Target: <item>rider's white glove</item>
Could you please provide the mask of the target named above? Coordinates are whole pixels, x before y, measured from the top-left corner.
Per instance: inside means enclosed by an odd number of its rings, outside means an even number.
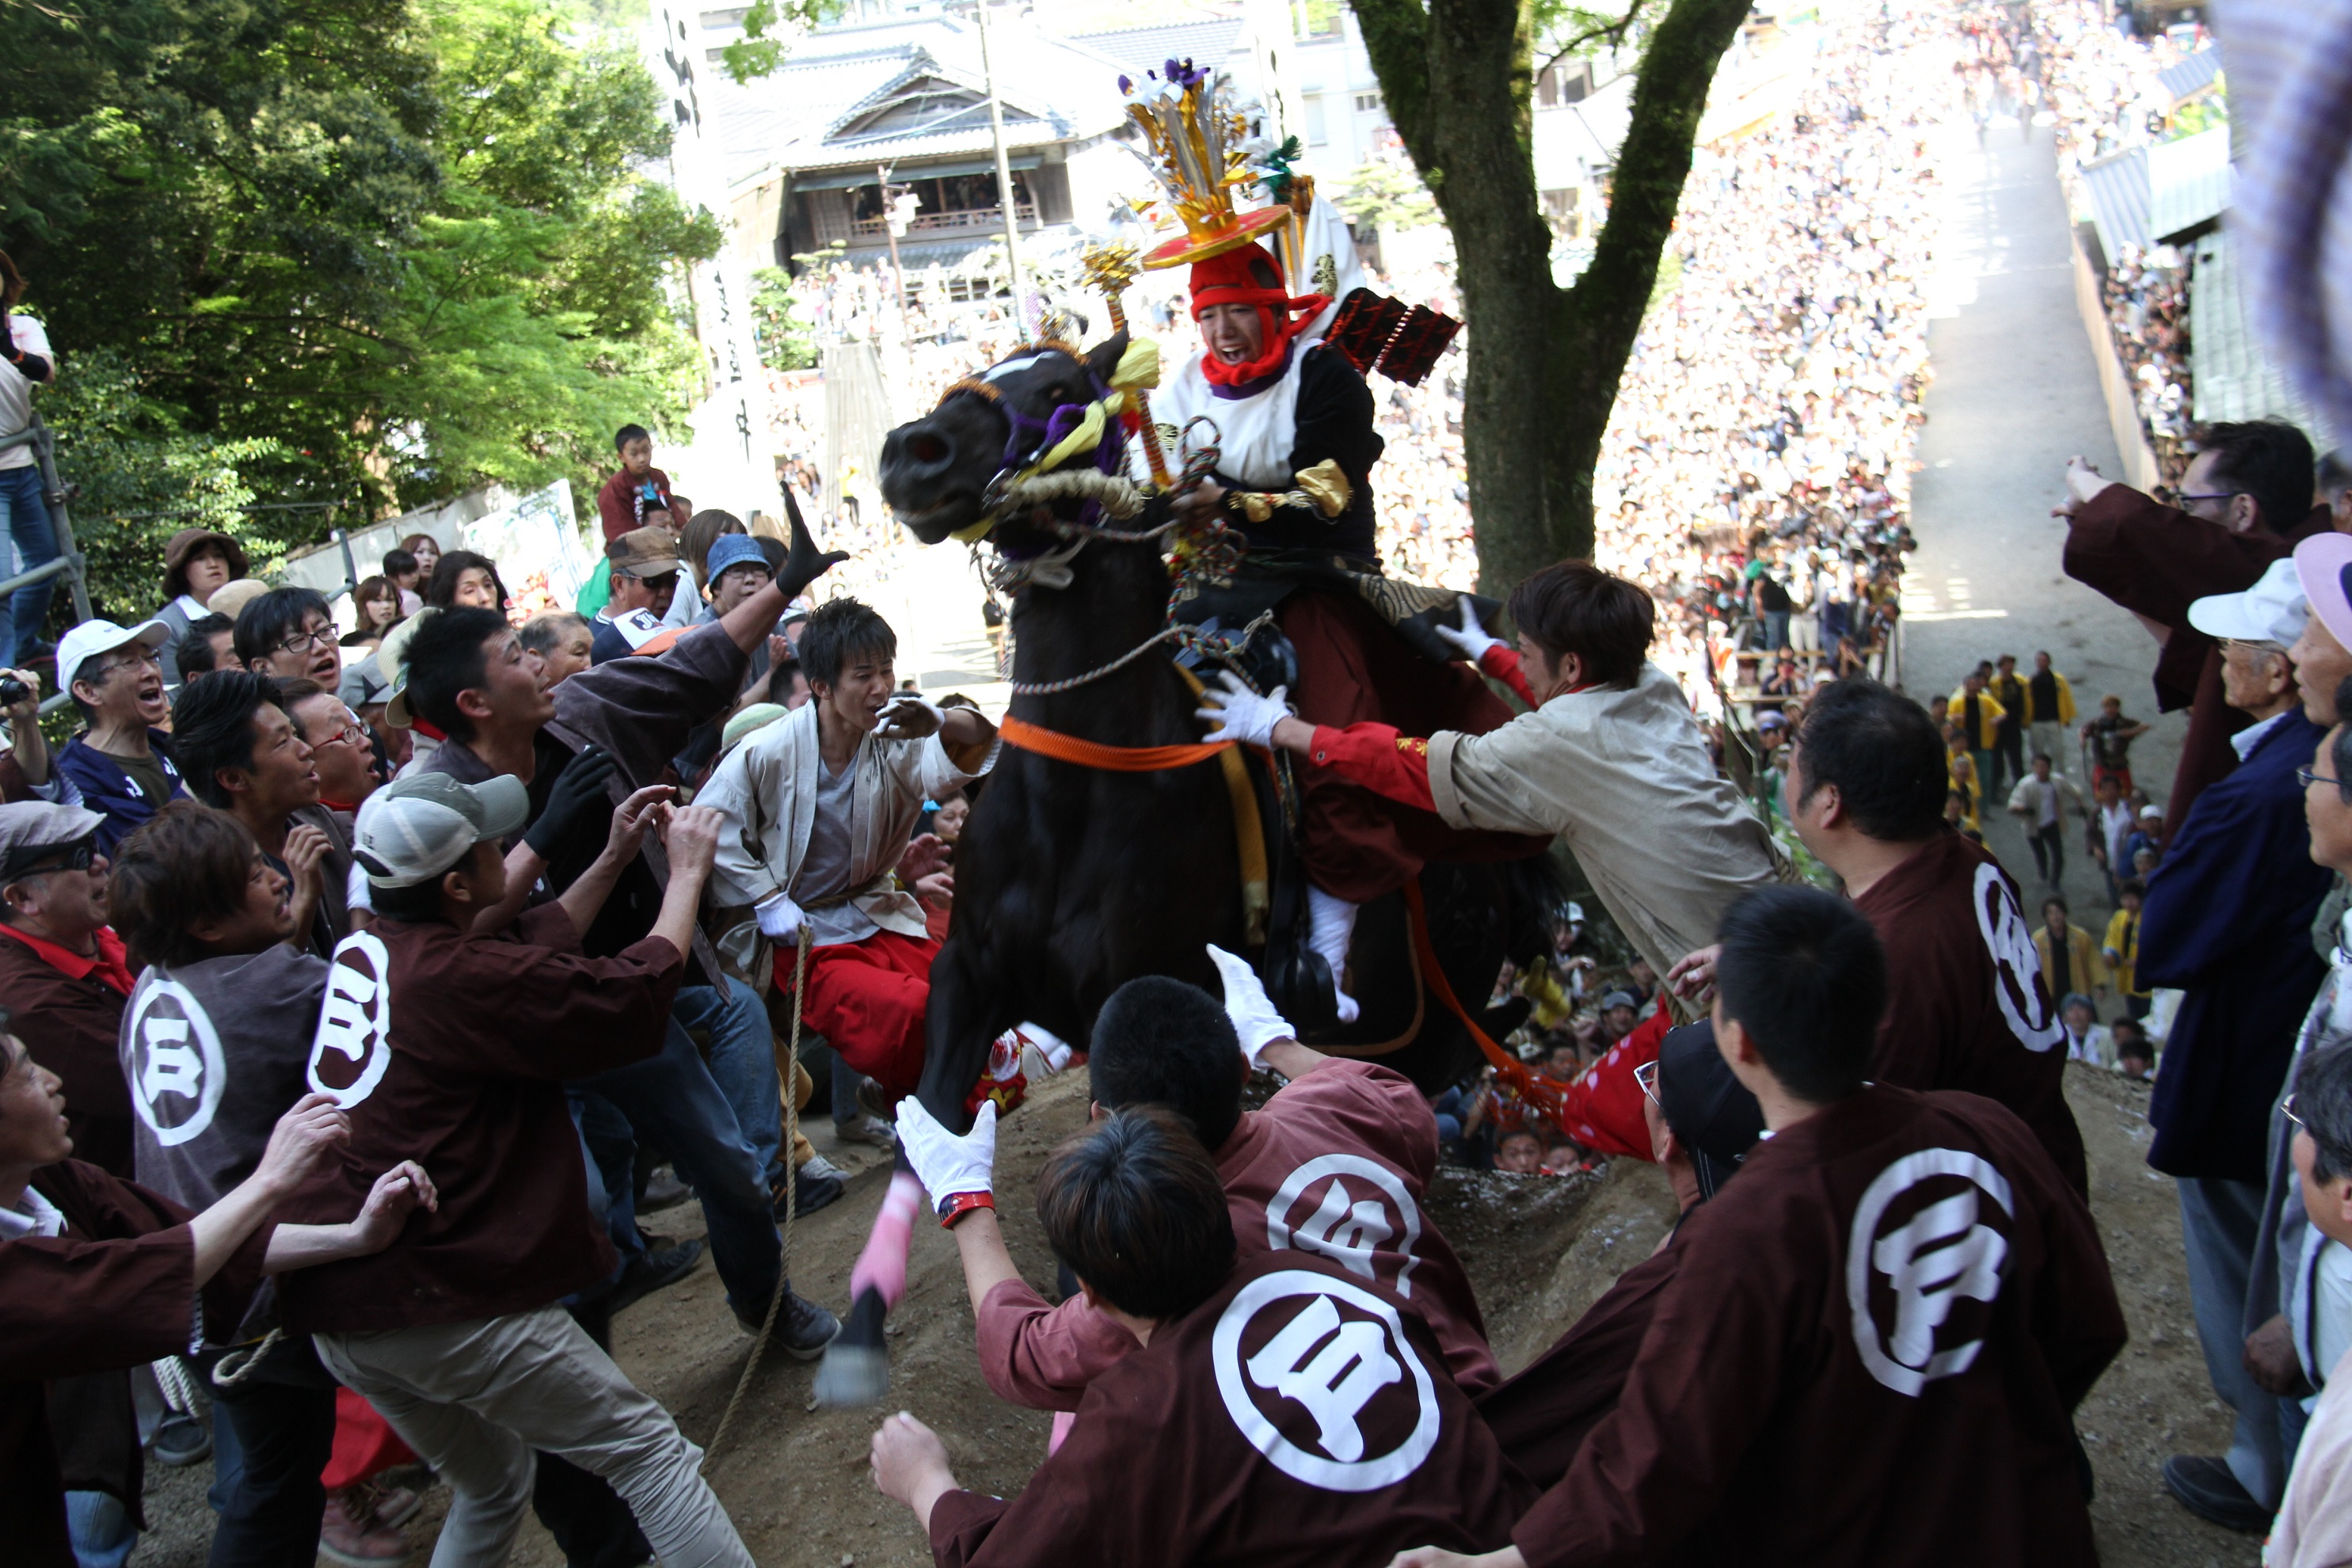
[[[1475,667],[1479,666],[1487,650],[1503,645],[1501,640],[1486,633],[1480,621],[1473,599],[1465,594],[1458,601],[1462,625],[1459,629],[1438,623],[1433,628],[1439,637],[1456,649]]]
[[[1206,950],[1219,972],[1223,984],[1224,1008],[1236,1031],[1243,1052],[1254,1070],[1260,1065],[1260,1055],[1267,1045],[1278,1040],[1296,1039],[1297,1029],[1275,1009],[1252,965],[1245,959],[1210,943]]]
[[[895,1116],[898,1142],[937,1210],[960,1194],[992,1193],[992,1171],[998,1110],[994,1100],[983,1100],[971,1131],[959,1139],[933,1119],[911,1095],[899,1103]]]
[[[772,941],[782,942],[796,942],[800,930],[807,923],[807,917],[787,892],[780,890],[753,908],[760,931]]]
[[[1213,726],[1204,738],[1211,742],[1236,742],[1272,749],[1272,731],[1277,721],[1293,715],[1286,700],[1286,687],[1277,687],[1263,697],[1254,692],[1230,670],[1220,675],[1223,689],[1205,689],[1202,698],[1206,706],[1196,710],[1195,718]]]
[[[940,708],[911,693],[903,693],[891,700],[879,715],[877,737],[887,740],[917,740],[937,734],[943,724],[945,715]]]

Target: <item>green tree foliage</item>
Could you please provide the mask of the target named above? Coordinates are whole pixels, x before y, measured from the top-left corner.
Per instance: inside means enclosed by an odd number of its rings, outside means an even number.
[[[1402,160],[1375,157],[1348,174],[1348,191],[1332,198],[1337,206],[1359,226],[1370,226],[1386,233],[1420,227],[1440,221],[1436,204],[1414,170]]]
[[[763,268],[753,272],[751,307],[760,355],[766,366],[781,370],[799,370],[814,366],[819,359],[810,325],[801,318],[791,274],[782,268]]]
[[[593,33],[545,0],[95,0],[49,9],[3,0],[9,45],[0,51],[0,241],[33,280],[28,301],[59,348],[64,379],[38,401],[60,437],[60,468],[89,491],[79,511],[94,555],[107,512],[184,506],[226,518],[248,492],[269,503],[331,500],[366,511],[446,498],[490,479],[529,486],[568,473],[584,497],[618,423],[675,421],[698,387],[703,367],[680,317],[679,265],[716,253],[719,227],[650,177],[670,149],[667,105],[627,40]],[[265,561],[325,532],[326,512],[250,513],[234,528]],[[162,535],[131,528],[117,552],[128,563]]]

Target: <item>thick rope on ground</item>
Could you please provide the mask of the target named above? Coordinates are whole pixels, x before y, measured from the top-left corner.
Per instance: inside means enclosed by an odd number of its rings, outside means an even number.
[[[789,1287],[793,1254],[792,1240],[797,1207],[797,1169],[788,1178],[778,1282],[737,1384],[706,1449],[698,1472],[707,1475],[721,1451],[726,1436],[761,1360]],[[797,1066],[802,1034],[805,973],[813,929],[804,922],[800,929],[794,965],[793,1016],[788,1048],[788,1060]],[[783,1142],[787,1161],[797,1145],[798,1099],[792,1075],[787,1075],[783,1086],[784,1112]]]

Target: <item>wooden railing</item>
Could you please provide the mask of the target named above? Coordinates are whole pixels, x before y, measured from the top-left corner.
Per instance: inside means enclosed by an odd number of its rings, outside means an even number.
[[[909,224],[905,237],[925,235],[1000,229],[1003,225],[1002,207],[919,214]],[[859,239],[881,239],[887,236],[887,219],[877,217],[854,220],[853,235]],[[1024,226],[1035,225],[1038,216],[1034,204],[1017,204],[1015,209],[1017,221]]]

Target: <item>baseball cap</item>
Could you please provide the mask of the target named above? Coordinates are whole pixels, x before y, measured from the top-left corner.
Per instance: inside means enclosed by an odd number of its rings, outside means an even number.
[[[1786,728],[1787,721],[1785,713],[1780,710],[1769,710],[1759,714],[1757,721],[1759,730]]]
[[[643,579],[676,573],[681,565],[677,552],[677,536],[667,529],[649,527],[629,531],[618,536],[607,547],[608,568]]]
[[[413,726],[414,714],[407,694],[407,656],[409,646],[422,628],[440,613],[438,607],[427,607],[396,624],[380,641],[375,656],[379,671],[387,679],[385,722],[394,728],[407,729]]]
[[[2296,562],[2290,560],[2273,562],[2253,586],[2241,593],[2203,596],[2191,602],[2187,615],[2193,628],[2217,638],[2275,643],[2282,647],[2291,647],[2302,635],[2308,615],[2307,602]]]
[[[269,591],[268,584],[259,579],[239,578],[217,589],[206,606],[208,613],[224,615],[235,622],[245,606]]]
[[[415,886],[453,869],[479,842],[506,837],[524,826],[530,815],[527,789],[514,775],[501,774],[469,786],[445,773],[427,772],[397,778],[371,795],[360,809],[353,831],[354,856],[374,886],[392,889]]]
[[[92,837],[105,820],[102,814],[79,806],[29,801],[0,805],[0,880],[18,875],[23,869],[57,852]]]
[[[2352,650],[2352,536],[2329,531],[2313,535],[2297,544],[2291,558],[2310,609],[2342,647]]]
[[[1609,992],[1601,997],[1600,1006],[1602,1013],[1622,1006],[1638,1010],[1642,1004],[1640,997],[1631,990],[1620,988]]]
[[[1572,924],[1582,924],[1586,918],[1584,910],[1579,903],[1570,900],[1566,907],[1566,920]]]
[[[1732,1073],[1717,1048],[1712,1021],[1703,1020],[1669,1030],[1661,1045],[1656,1084],[1660,1112],[1690,1158],[1704,1198],[1712,1198],[1759,1140],[1765,1128],[1759,1102]]]
[[[722,573],[733,565],[756,564],[763,571],[768,571],[768,562],[757,541],[746,534],[720,534],[707,557],[705,584],[716,584]]]
[[[84,661],[136,643],[152,651],[172,638],[171,629],[161,620],[149,620],[128,629],[110,620],[93,618],[73,627],[60,638],[55,653],[60,681],[70,685]]]

